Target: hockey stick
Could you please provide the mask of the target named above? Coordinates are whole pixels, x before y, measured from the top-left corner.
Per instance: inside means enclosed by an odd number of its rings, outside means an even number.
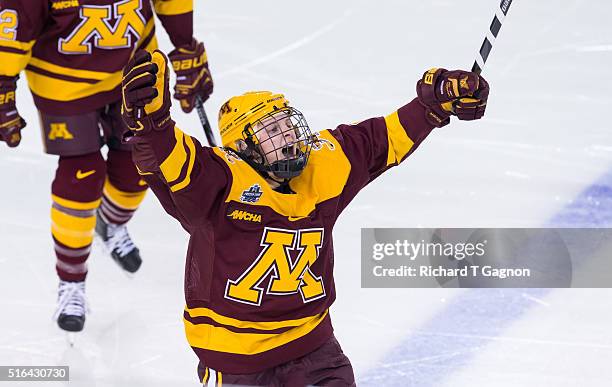
[[[480,74],[482,71],[492,49],[494,42],[498,35],[502,25],[502,23],[509,10],[512,0],[502,0],[498,11],[497,10],[489,29],[490,34],[486,35],[482,45],[474,63],[471,71]]]
[[[215,138],[206,113],[204,109],[202,98],[198,95],[196,98],[196,109],[198,113],[200,121],[205,133],[208,143],[210,147],[215,147],[217,146]]]

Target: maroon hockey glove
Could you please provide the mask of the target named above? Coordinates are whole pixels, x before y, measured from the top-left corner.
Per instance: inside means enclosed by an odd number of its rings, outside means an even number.
[[[16,82],[19,77],[14,77],[0,76],[0,141],[6,142],[9,147],[16,147],[21,142],[21,130],[26,126],[26,122],[19,114],[16,108],[16,104],[15,100],[16,94]]]
[[[426,118],[433,126],[440,127],[447,125],[450,121],[450,116],[455,115],[461,120],[471,120],[480,119],[484,114],[489,93],[489,85],[483,77],[475,73],[461,70],[450,71],[434,68],[425,73],[423,77],[417,84],[417,93],[419,101],[426,107]]]
[[[203,43],[199,42],[194,39],[189,46],[178,47],[169,54],[170,59],[177,77],[174,98],[180,101],[181,109],[187,113],[191,112],[195,106],[196,100],[198,96],[204,101],[208,99],[213,90],[213,83],[210,72],[208,67],[207,56]]]
[[[143,134],[153,130],[161,131],[175,125],[170,116],[171,101],[170,97],[167,59],[161,51],[157,50],[151,54],[146,51],[142,50],[136,53],[124,69],[122,84],[122,118],[133,134]]]

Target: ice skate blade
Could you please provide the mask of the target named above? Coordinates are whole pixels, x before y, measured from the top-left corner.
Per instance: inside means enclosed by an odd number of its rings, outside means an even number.
[[[77,334],[76,332],[66,332],[65,331],[66,335],[67,344],[72,348],[75,346]]]

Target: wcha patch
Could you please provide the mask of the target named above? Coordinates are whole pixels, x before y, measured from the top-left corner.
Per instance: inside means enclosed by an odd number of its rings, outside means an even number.
[[[234,220],[241,220],[249,222],[257,223],[261,223],[262,219],[262,215],[258,213],[244,210],[233,209],[228,209],[227,217],[228,217]]]
[[[79,1],[77,0],[60,0],[58,1],[52,1],[51,8],[54,10],[63,10],[63,9],[79,7]]]
[[[254,203],[258,201],[262,195],[263,193],[259,184],[255,184],[248,189],[242,192],[241,198],[239,199],[243,202],[248,203]]]

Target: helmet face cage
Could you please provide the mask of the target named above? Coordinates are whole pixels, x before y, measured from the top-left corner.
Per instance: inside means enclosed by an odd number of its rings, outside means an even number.
[[[245,128],[243,135],[248,147],[254,147],[261,160],[252,160],[261,165],[262,169],[275,175],[280,178],[287,179],[298,176],[306,166],[312,147],[312,135],[308,125],[302,113],[292,107],[286,107],[267,114]]]

